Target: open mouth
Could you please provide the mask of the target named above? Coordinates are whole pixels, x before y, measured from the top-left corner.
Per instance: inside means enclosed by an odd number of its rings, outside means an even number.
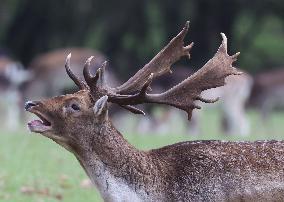
[[[28,111],[34,114],[39,117],[39,119],[33,120],[29,122],[28,123],[27,125],[30,131],[32,132],[41,133],[51,130],[52,126],[50,121],[41,113],[33,108],[32,108],[28,110]]]

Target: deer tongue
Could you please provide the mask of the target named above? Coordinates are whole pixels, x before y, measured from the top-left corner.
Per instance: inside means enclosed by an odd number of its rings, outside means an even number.
[[[29,122],[28,125],[35,126],[42,126],[43,124],[44,123],[40,120],[33,120]]]
[[[46,132],[46,131],[51,129],[51,125],[50,124],[48,125],[43,122],[44,121],[38,120],[33,120],[28,123],[28,127],[31,132],[37,132],[39,133]]]

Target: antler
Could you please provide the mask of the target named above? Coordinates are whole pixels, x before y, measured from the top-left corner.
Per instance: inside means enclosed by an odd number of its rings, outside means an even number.
[[[95,76],[90,75],[90,63],[93,57],[90,57],[86,62],[83,72],[86,83],[82,81],[71,72],[70,67],[70,59],[71,55],[67,56],[66,63],[66,70],[68,74],[81,89],[88,89],[94,100],[96,100],[102,96],[108,95],[108,101],[117,104],[130,111],[137,114],[144,114],[144,112],[131,105],[135,105],[145,103],[155,103],[171,105],[187,112],[189,120],[191,118],[193,109],[198,109],[202,108],[194,103],[197,100],[208,103],[216,102],[219,98],[210,100],[201,97],[201,92],[208,89],[225,85],[225,78],[230,75],[237,75],[241,74],[231,64],[238,59],[239,52],[231,56],[228,55],[227,50],[227,39],[225,34],[221,33],[223,40],[217,52],[201,69],[191,76],[172,88],[161,94],[146,94],[153,79],[166,73],[171,71],[169,67],[181,57],[186,56],[190,57],[189,51],[192,49],[193,43],[185,47],[183,41],[187,32],[188,32],[189,22],[186,22],[185,26],[181,32],[171,40],[169,44],[162,50],[147,64],[125,83],[118,87],[114,88],[108,87],[105,82],[104,77],[106,62],[97,71]]]
[[[139,93],[132,95],[121,95],[109,96],[109,101],[115,103],[122,105],[127,104],[133,105],[145,103],[154,103],[165,104],[173,106],[187,112],[189,121],[191,118],[193,109],[200,109],[201,107],[195,104],[194,101],[199,100],[203,102],[210,103],[216,102],[219,99],[208,100],[201,97],[201,92],[208,89],[217,87],[225,85],[225,78],[230,75],[238,75],[242,72],[238,72],[232,65],[233,62],[236,61],[237,57],[240,53],[239,52],[230,57],[227,53],[227,39],[225,34],[221,33],[223,40],[217,52],[212,59],[207,62],[201,69],[191,76],[172,88],[165,92],[160,94],[146,94],[147,89],[151,82],[154,76],[152,73],[142,87]]]
[[[141,69],[132,77],[126,82],[120,86],[114,89],[114,92],[118,94],[131,94],[136,92],[140,90],[151,74],[153,74],[153,79],[167,73],[172,73],[170,68],[172,64],[173,64],[183,56],[187,56],[190,58],[189,50],[193,47],[193,42],[189,45],[184,47],[184,39],[188,31],[189,25],[189,21],[187,21],[182,31],[175,37],[170,41],[168,45],[161,50],[152,60]]]
[[[89,89],[91,92],[91,96],[96,99],[104,95],[108,95],[112,97],[122,95],[120,94],[125,94],[129,95],[138,91],[142,88],[149,75],[153,74],[152,78],[155,78],[171,71],[170,66],[177,61],[180,57],[185,56],[190,57],[189,50],[193,47],[193,42],[189,45],[184,47],[184,43],[183,41],[188,31],[189,25],[189,21],[187,21],[182,31],[175,37],[170,41],[168,45],[164,48],[147,64],[141,69],[132,77],[126,82],[120,86],[115,88],[111,88],[107,86],[104,80],[104,77],[106,62],[96,72],[95,76],[91,75],[89,68],[90,68],[90,63],[93,58],[92,56],[86,61],[83,72],[84,77],[86,82],[88,86],[72,73],[70,69],[70,59],[71,55],[68,55],[66,61],[66,70],[71,79],[82,89]],[[134,113],[139,114],[144,114],[144,112],[132,106],[125,104],[118,104],[122,107]]]

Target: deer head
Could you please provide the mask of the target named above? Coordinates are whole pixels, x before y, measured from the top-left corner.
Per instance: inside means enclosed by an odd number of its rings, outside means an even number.
[[[194,43],[184,46],[184,39],[188,31],[189,25],[188,21],[182,31],[170,41],[168,45],[164,48],[147,64],[132,77],[122,85],[117,87],[109,87],[105,82],[104,77],[106,62],[97,70],[96,75],[91,75],[89,70],[91,61],[93,57],[88,58],[83,68],[84,81],[77,77],[70,69],[70,63],[71,53],[67,57],[65,67],[68,75],[80,89],[78,92],[41,101],[26,102],[26,110],[37,115],[42,120],[29,121],[28,126],[31,131],[43,134],[45,136],[50,138],[73,152],[78,149],[84,147],[88,149],[90,142],[94,141],[98,137],[101,130],[107,128],[111,125],[108,116],[108,103],[114,103],[136,114],[143,114],[145,113],[132,105],[147,103],[156,103],[169,105],[185,111],[190,119],[193,109],[201,108],[193,103],[197,100],[208,103],[216,102],[217,99],[210,100],[204,99],[200,96],[201,92],[207,89],[218,87],[224,85],[226,77],[233,74],[240,74],[232,65],[239,53],[232,56],[227,55],[227,37],[222,33],[223,41],[214,57],[205,64],[201,69],[191,76],[172,88],[160,94],[148,94],[152,80],[167,73],[171,72],[170,66],[183,56],[191,57],[189,53]]]

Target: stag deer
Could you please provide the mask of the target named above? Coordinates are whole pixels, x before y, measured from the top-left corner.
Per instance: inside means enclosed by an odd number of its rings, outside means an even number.
[[[35,120],[28,123],[29,129],[33,132],[39,133],[51,139],[74,154],[90,178],[97,187],[105,201],[266,201],[264,200],[284,201],[284,157],[284,143],[275,141],[245,142],[204,141],[183,142],[148,151],[140,151],[129,144],[113,126],[108,116],[108,103],[115,103],[136,114],[144,113],[132,105],[150,103],[166,104],[185,111],[190,119],[193,110],[200,107],[193,102],[199,100],[210,104],[218,100],[204,100],[200,95],[202,91],[224,85],[224,81],[227,76],[241,74],[232,65],[239,53],[229,56],[227,52],[227,37],[222,33],[223,41],[214,57],[210,60],[197,72],[174,87],[161,94],[153,94],[147,93],[150,84],[153,79],[170,71],[170,66],[182,56],[188,56],[193,44],[185,46],[183,41],[189,26],[188,21],[182,31],[161,51],[147,64],[121,86],[110,88],[104,81],[104,64],[93,77],[89,72],[91,57],[86,62],[83,70],[85,82],[79,79],[70,69],[70,54],[67,58],[66,69],[68,74],[81,90],[76,93],[40,101],[26,102],[26,110],[37,115],[42,120]]]

